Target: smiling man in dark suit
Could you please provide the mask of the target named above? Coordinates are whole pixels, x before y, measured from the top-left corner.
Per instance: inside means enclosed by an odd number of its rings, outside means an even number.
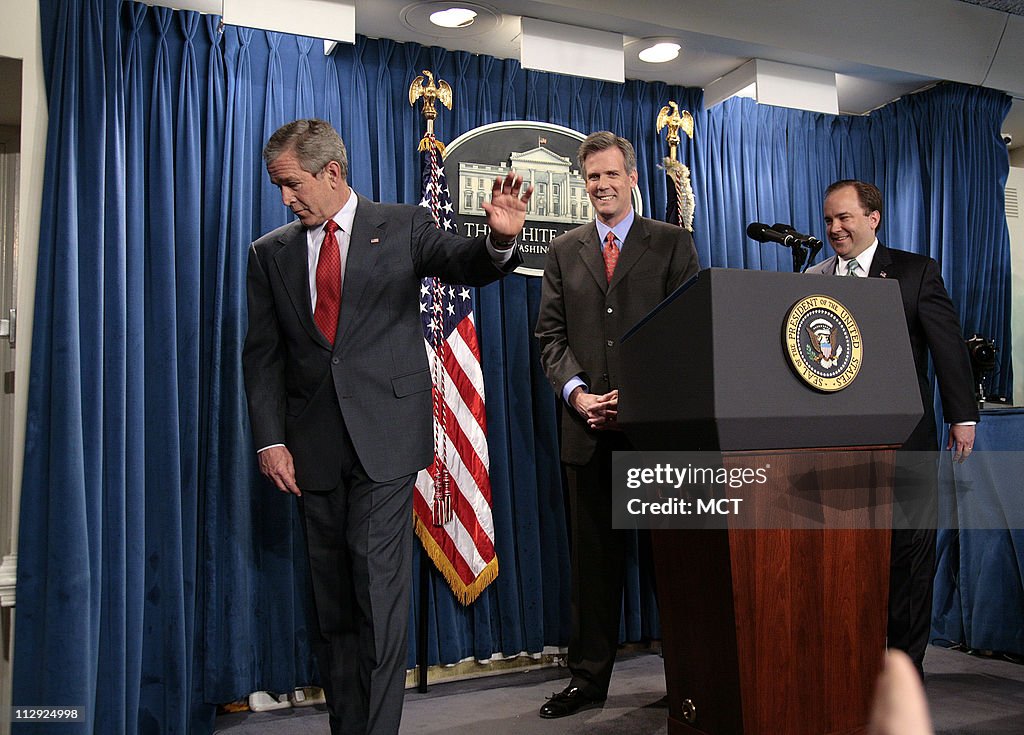
[[[376,203],[355,194],[347,184],[347,155],[341,138],[326,121],[300,119],[275,131],[263,153],[269,175],[298,219],[260,238],[250,248],[247,280],[249,325],[242,356],[250,418],[261,471],[282,491],[299,497],[313,584],[316,633],[313,641],[328,705],[332,734],[398,733],[404,688],[412,544],[412,492],[416,473],[432,461],[431,382],[421,326],[419,293],[421,278],[434,275],[447,282],[481,286],[510,272],[521,260],[515,245],[532,191],[512,171],[494,181],[491,201],[484,204],[491,235],[471,240],[438,230],[424,207]]]
[[[923,417],[902,449],[933,453],[938,447],[931,383],[928,374],[928,354],[932,354],[945,420],[951,424],[947,449],[953,449],[954,460],[963,461],[971,453],[979,414],[974,392],[971,365],[956,311],[945,288],[937,262],[928,257],[886,247],[875,238],[882,214],[882,193],[873,184],[846,179],[831,184],[825,192],[824,214],[829,242],[836,254],[806,271],[826,275],[892,278],[899,283],[924,409]],[[936,536],[933,520],[917,528],[893,529],[890,570],[888,646],[907,652],[920,674],[930,631]]]
[[[540,343],[542,364],[551,385],[564,402],[561,426],[561,458],[566,470],[571,517],[572,611],[568,663],[572,678],[567,687],[540,707],[540,717],[556,719],[601,702],[606,698],[618,642],[627,531],[612,529],[611,453],[632,448],[617,426],[619,337],[699,269],[691,234],[682,228],[634,214],[631,193],[637,181],[636,158],[632,143],[607,131],[591,134],[579,147],[578,160],[597,219],[553,239],[547,255],[536,332]]]

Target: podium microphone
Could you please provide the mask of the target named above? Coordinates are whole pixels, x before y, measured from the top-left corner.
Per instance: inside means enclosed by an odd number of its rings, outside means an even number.
[[[808,259],[808,265],[812,262],[817,255],[823,248],[823,243],[814,237],[808,244],[810,251]]]
[[[762,223],[757,222],[753,222],[748,225],[746,232],[747,236],[759,242],[774,242],[789,247],[799,244],[799,239],[792,234],[787,232],[781,232],[774,228]]]
[[[775,223],[770,227],[775,231],[793,236],[797,240],[809,246],[813,250],[816,243],[818,251],[822,246],[822,242],[813,236],[803,234],[795,230],[791,225],[779,223]]]
[[[814,259],[823,247],[823,242],[813,236],[803,234],[795,230],[791,225],[779,223],[774,223],[771,228],[778,232],[791,235],[797,239],[800,243],[804,244],[808,247],[809,252],[804,269],[812,263]]]

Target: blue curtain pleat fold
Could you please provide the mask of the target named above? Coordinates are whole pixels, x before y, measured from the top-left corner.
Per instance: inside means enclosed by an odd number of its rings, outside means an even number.
[[[126,469],[124,487],[143,488],[146,463],[145,439],[145,375],[142,362],[145,349],[145,310],[139,306],[145,303],[145,231],[146,91],[149,86],[142,49],[149,44],[142,37],[147,17],[146,6],[134,5],[126,10],[131,28],[125,60],[125,198],[126,226],[123,264],[126,295],[125,328],[125,405],[124,410]],[[144,638],[144,576],[137,573],[145,566],[146,545],[144,538],[134,538],[127,548],[129,560],[125,569],[125,596],[128,626],[126,640]],[[140,710],[143,663],[142,645],[133,653],[126,673],[126,707],[121,720],[116,721],[114,732],[132,732],[128,718]],[[143,492],[126,492],[124,529],[126,537],[133,536],[145,525],[147,503]]]
[[[392,105],[393,123],[396,134],[402,137],[406,135],[415,140],[418,145],[420,131],[424,129],[424,125],[418,104],[414,106],[408,103],[409,88],[413,80],[423,72],[417,65],[418,47],[410,48],[408,44],[398,44],[392,54],[392,72],[390,76],[391,88],[388,93],[392,99],[404,100],[404,104]],[[394,202],[418,203],[422,197],[422,185],[420,165],[420,156],[409,156],[406,151],[396,148],[393,154],[396,181]]]
[[[477,98],[475,106],[479,116],[480,125],[491,124],[499,119],[499,112],[494,106],[492,90],[498,80],[493,77],[498,62],[494,57],[486,56],[478,57],[480,66],[479,71],[479,78],[475,92]]]
[[[339,80],[337,63],[338,55],[334,53],[327,59],[325,75],[325,89],[321,103],[318,107],[318,117],[327,121],[340,133],[344,130],[342,122],[341,86]]]
[[[370,104],[364,60],[367,53],[367,38],[358,37],[353,52],[346,54],[346,72],[338,73],[347,93],[342,95],[343,118],[346,122],[342,134],[349,155],[349,182],[356,191],[370,198],[379,199],[380,193],[375,184],[378,172],[374,171],[371,161],[374,153],[369,141],[370,127],[369,116]]]
[[[397,190],[397,160],[408,159],[404,151],[396,146],[395,116],[393,110],[394,93],[391,88],[391,79],[390,66],[396,45],[393,41],[383,40],[376,44],[373,70],[375,94],[369,95],[373,99],[375,124],[369,129],[370,135],[371,165],[377,176],[378,192],[386,192],[389,199],[394,197]]]
[[[281,692],[316,681],[302,602],[310,593],[296,505],[258,476],[239,363],[246,326],[245,275],[249,243],[291,217],[266,177],[260,154],[268,134],[294,116],[326,116],[347,140],[352,185],[361,195],[415,204],[421,196],[417,142],[424,128],[419,110],[408,105],[408,84],[426,68],[455,89],[453,111],[442,110],[435,129],[443,142],[496,120],[535,119],[583,130],[610,128],[635,142],[645,214],[665,217],[664,141],[653,125],[659,108],[671,99],[696,117],[695,139],[680,142],[696,195],[695,238],[701,265],[790,270],[788,250],[747,240],[746,223],[784,221],[824,239],[820,194],[831,180],[845,175],[873,180],[886,191],[882,241],[937,257],[967,333],[991,335],[1002,348],[994,390],[1009,392],[1009,249],[1002,195],[1009,164],[997,132],[1010,102],[1000,92],[946,84],[855,119],[781,109],[734,99],[705,111],[700,90],[631,81],[621,84],[522,70],[519,62],[361,37],[324,57],[313,39],[220,25],[220,18],[112,0],[40,0],[49,117],[34,323],[19,542],[18,616],[14,668],[14,703],[65,702],[88,709],[87,722],[58,725],[61,733],[204,733],[213,731],[215,706],[261,689]],[[429,617],[428,659],[431,664],[539,652],[566,644],[569,631],[569,541],[558,449],[557,400],[542,373],[533,329],[540,301],[540,279],[515,275],[476,291],[476,313],[486,394],[495,538],[501,573],[472,606],[461,607],[431,565],[427,600],[415,592],[409,630],[415,646],[415,613],[424,603]],[[621,638],[640,641],[660,634],[643,537],[630,545]]]
[[[296,39],[299,51],[296,75],[295,113],[292,119],[316,117],[318,107],[315,103],[315,94],[309,55],[314,46],[314,39],[310,38],[300,37]]]

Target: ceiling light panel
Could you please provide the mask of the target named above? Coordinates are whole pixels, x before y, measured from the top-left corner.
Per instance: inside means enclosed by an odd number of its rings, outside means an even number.
[[[477,2],[462,2],[458,0],[451,0],[447,2],[436,2],[414,3],[405,7],[401,12],[400,19],[405,26],[415,32],[436,38],[463,38],[485,34],[495,30],[501,26],[504,17],[495,9]],[[433,18],[439,14],[447,14],[447,18],[452,18],[451,25],[441,25]],[[462,11],[458,14],[451,12],[455,10]],[[470,18],[469,13],[474,13]]]

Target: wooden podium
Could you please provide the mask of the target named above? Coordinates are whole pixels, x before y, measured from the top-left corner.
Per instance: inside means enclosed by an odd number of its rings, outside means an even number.
[[[622,338],[619,420],[638,450],[721,452],[724,467],[771,467],[768,484],[759,488],[744,528],[652,531],[669,703],[669,733],[828,735],[864,732],[874,685],[883,661],[887,612],[890,495],[894,468],[894,449],[907,438],[923,412],[897,283],[879,279],[849,279],[709,268],[672,295]],[[823,393],[801,379],[787,358],[787,316],[794,305],[819,294],[842,305],[855,320],[862,352],[859,373],[843,389]],[[820,500],[814,515],[819,527],[779,516],[779,510],[806,501],[808,494]]]

